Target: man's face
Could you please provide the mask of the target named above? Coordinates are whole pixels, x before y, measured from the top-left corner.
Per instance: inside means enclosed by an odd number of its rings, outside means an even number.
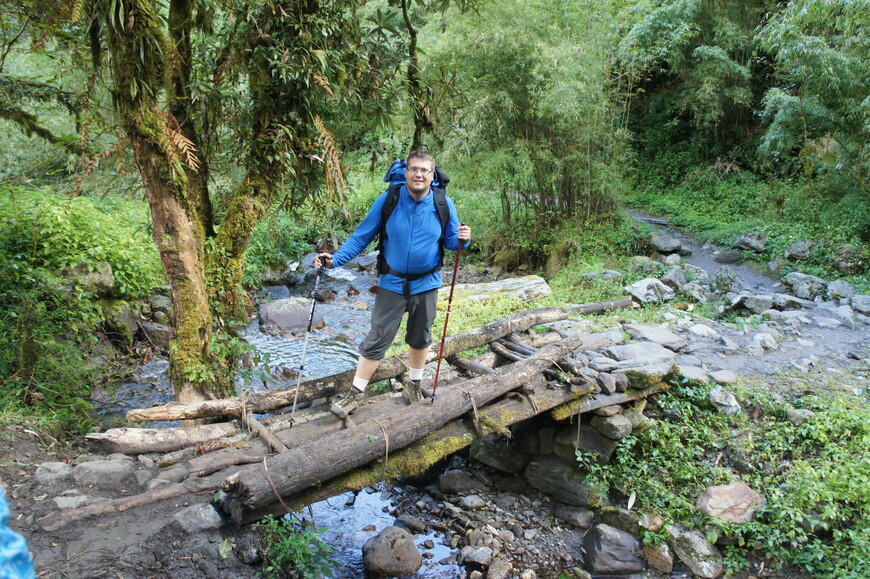
[[[431,161],[418,158],[412,158],[409,163],[406,169],[406,178],[407,182],[406,186],[409,192],[416,197],[422,197],[428,192],[434,177],[433,164]]]

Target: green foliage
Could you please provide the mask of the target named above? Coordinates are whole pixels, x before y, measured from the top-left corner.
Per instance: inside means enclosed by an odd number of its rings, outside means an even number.
[[[104,318],[89,289],[62,277],[66,268],[82,265],[87,269],[96,269],[98,263],[107,261],[113,268],[118,294],[129,296],[141,296],[162,282],[162,271],[153,244],[142,227],[147,218],[142,205],[103,202],[99,203],[83,198],[55,197],[42,190],[5,189],[0,192],[0,378],[3,382],[0,404],[9,411],[18,411],[45,420],[49,428],[87,429],[90,424],[88,414],[91,409],[86,399],[90,385],[99,378],[99,372],[88,367],[85,358],[93,344],[95,331]]]
[[[323,542],[320,534],[324,531],[304,528],[284,518],[279,519],[269,515],[255,526],[260,532],[263,540],[263,549],[265,562],[261,574],[268,578],[289,577],[303,579],[318,579],[322,577],[333,577],[331,567],[334,563],[330,556],[334,549]]]
[[[611,465],[601,466],[581,454],[579,460],[588,473],[587,481],[619,487],[622,492],[636,492],[639,510],[661,514],[668,521],[680,521],[707,532],[714,540],[723,534],[737,542],[726,550],[726,567],[735,573],[753,552],[781,564],[799,564],[817,577],[865,577],[870,569],[866,554],[870,488],[870,456],[866,451],[870,438],[870,417],[865,390],[851,390],[847,385],[865,383],[869,369],[864,365],[841,375],[779,375],[760,383],[733,389],[746,406],[758,409],[755,420],[744,414],[728,417],[711,410],[707,401],[708,387],[691,383],[679,384],[656,400],[659,407],[668,415],[644,431],[621,440]],[[731,483],[738,478],[765,496],[766,504],[750,522],[739,525],[728,524],[700,513],[694,503],[706,486]],[[816,414],[797,427],[784,417],[788,405],[812,410]],[[656,536],[645,536],[648,543],[662,539]],[[737,463],[742,463],[740,476],[734,470]]]
[[[254,228],[249,246],[245,254],[245,267],[243,282],[246,287],[259,288],[261,284],[259,273],[267,269],[283,269],[290,262],[299,260],[312,248],[305,240],[306,231],[297,225],[294,219],[283,213],[274,213],[262,221]]]

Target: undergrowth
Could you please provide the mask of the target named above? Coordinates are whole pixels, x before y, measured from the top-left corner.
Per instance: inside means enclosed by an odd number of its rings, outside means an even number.
[[[265,561],[261,571],[262,577],[271,578],[319,579],[323,577],[332,577],[332,567],[334,563],[330,555],[335,549],[326,544],[320,536],[323,530],[312,530],[284,518],[279,518],[269,515],[254,526],[260,532],[263,542],[263,555]]]
[[[677,522],[700,529],[713,541],[725,537],[725,566],[730,575],[746,568],[750,560],[765,559],[768,566],[799,565],[817,577],[870,577],[869,538],[870,524],[870,411],[866,386],[870,368],[866,363],[844,373],[781,374],[731,388],[747,411],[730,417],[711,410],[708,400],[709,387],[684,382],[656,399],[663,417],[641,433],[622,439],[611,463],[603,467],[581,455],[579,459],[591,482],[619,488],[623,493],[636,493],[638,510],[662,515],[668,523]],[[749,523],[731,524],[702,514],[695,505],[699,495],[710,485],[728,484],[740,480],[764,496],[766,503]],[[814,414],[804,423],[796,426],[785,417],[787,407],[811,410]],[[661,534],[646,533],[645,542],[661,541]]]

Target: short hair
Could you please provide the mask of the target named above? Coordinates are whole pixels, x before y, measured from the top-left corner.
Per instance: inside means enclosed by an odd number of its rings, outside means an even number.
[[[415,158],[430,161],[434,167],[437,164],[433,155],[427,151],[421,150],[414,150],[409,153],[406,160],[406,166],[410,165],[411,160]]]

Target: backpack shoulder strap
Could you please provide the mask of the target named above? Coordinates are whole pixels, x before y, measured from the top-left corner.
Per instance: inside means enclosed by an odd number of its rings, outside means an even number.
[[[381,215],[381,222],[377,247],[378,254],[377,261],[377,270],[379,274],[387,273],[388,268],[384,255],[384,242],[387,236],[386,224],[398,204],[400,191],[404,183],[398,182],[392,182],[388,188]]]

